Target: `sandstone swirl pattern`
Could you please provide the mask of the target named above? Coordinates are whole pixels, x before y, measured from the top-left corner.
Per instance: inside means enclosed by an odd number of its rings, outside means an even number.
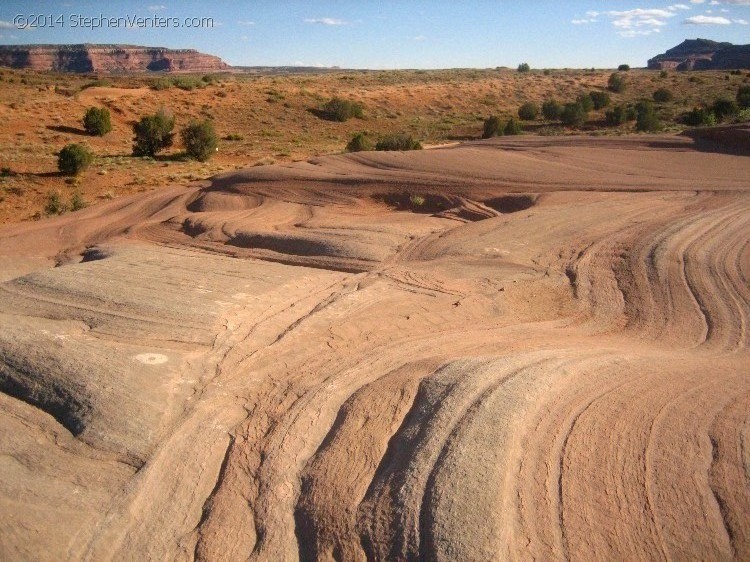
[[[750,559],[750,159],[706,151],[681,138],[582,138],[498,140],[418,153],[359,154],[235,172],[198,186],[126,198],[54,220],[0,230],[0,404],[0,551],[3,559],[141,559],[261,560]],[[421,194],[424,203],[404,212],[404,193]]]

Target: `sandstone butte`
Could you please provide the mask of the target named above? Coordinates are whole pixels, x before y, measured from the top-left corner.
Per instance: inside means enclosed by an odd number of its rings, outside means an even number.
[[[124,45],[78,44],[80,45],[0,45],[0,65],[20,69],[30,69],[36,71],[119,73],[158,71],[204,72],[225,70],[231,68],[217,56],[204,54],[192,49],[173,49]]]
[[[0,228],[0,557],[5,560],[712,560],[750,560],[750,158],[684,136],[508,137],[410,153],[365,152],[230,172],[202,183],[124,197],[65,216]]]

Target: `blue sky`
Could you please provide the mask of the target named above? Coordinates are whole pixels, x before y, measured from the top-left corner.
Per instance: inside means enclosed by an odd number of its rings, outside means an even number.
[[[219,56],[233,65],[285,65],[338,66],[350,68],[432,68],[516,66],[525,61],[533,67],[608,68],[623,63],[643,67],[648,59],[690,37],[750,44],[750,0],[678,0],[674,2],[623,0],[553,1],[549,0],[505,1],[349,0],[303,1],[156,0],[108,2],[100,0],[49,0],[25,1],[5,0],[0,3],[0,44],[33,43],[121,43],[195,49]],[[185,29],[184,18],[210,18],[204,27]],[[33,21],[33,15],[42,15],[36,28],[19,29],[19,23]],[[115,22],[101,22],[100,17],[121,19]]]

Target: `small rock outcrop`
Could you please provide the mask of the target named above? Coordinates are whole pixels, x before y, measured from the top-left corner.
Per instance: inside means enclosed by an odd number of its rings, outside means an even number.
[[[718,42],[701,38],[692,40],[687,40],[648,61],[648,68],[659,70],[708,70],[750,69],[750,45],[735,45],[725,42]]]
[[[150,47],[127,45],[112,45],[81,44],[77,45],[0,45],[0,66],[41,71],[73,72],[78,73],[96,72],[101,73],[116,73],[158,71],[202,72],[224,70],[230,67],[218,57],[201,53],[193,49],[171,49],[160,47]]]

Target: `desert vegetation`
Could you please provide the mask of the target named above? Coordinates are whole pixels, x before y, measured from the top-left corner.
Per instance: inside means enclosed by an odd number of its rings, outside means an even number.
[[[193,121],[181,131],[181,139],[187,155],[191,158],[203,162],[207,161],[217,151],[218,145],[218,138],[213,123],[208,119],[203,121]]]
[[[174,117],[161,108],[157,113],[143,117],[133,127],[134,136],[133,147],[133,156],[148,156],[152,157],[166,149],[172,146],[174,137],[173,131],[175,123]]]
[[[666,131],[675,132],[687,127],[719,123],[713,108],[717,99],[734,100],[739,108],[735,114],[730,106],[717,106],[724,124],[747,119],[748,77],[721,71],[662,72],[633,69],[616,73],[627,77],[628,87],[618,94],[607,89],[611,70],[531,70],[522,73],[515,69],[483,70],[336,72],[283,76],[197,75],[149,77],[40,74],[28,71],[0,70],[4,98],[0,103],[0,116],[7,125],[0,132],[0,166],[14,171],[0,179],[0,222],[42,217],[48,191],[59,190],[67,203],[76,188],[91,202],[187,182],[241,166],[288,162],[345,150],[354,135],[363,130],[363,122],[355,117],[344,121],[321,119],[320,109],[335,98],[361,104],[369,138],[373,149],[379,137],[399,131],[430,145],[483,137],[486,117],[493,114],[502,125],[493,134],[503,133],[510,118],[520,119],[517,111],[526,104],[534,104],[541,110],[534,121],[523,121],[526,134],[576,134],[598,130],[599,134],[620,134],[636,131],[635,105],[642,100],[653,100],[654,91],[665,87],[675,96],[671,101],[657,102],[655,111]],[[91,134],[85,141],[97,158],[81,176],[80,186],[65,183],[65,176],[55,174],[60,148],[81,141],[81,117],[92,107],[109,111],[111,130],[103,137]],[[163,107],[176,114],[171,145],[152,152],[160,158],[152,160],[149,143],[141,142],[146,158],[130,158],[134,145],[132,124],[157,113]],[[217,136],[228,141],[208,160],[188,159],[179,131],[193,121],[213,121]],[[602,107],[592,98],[607,94],[611,99],[609,106]],[[584,111],[569,109],[562,120],[563,106],[582,103]]]
[[[110,110],[106,108],[91,107],[87,109],[82,121],[84,129],[89,135],[96,136],[104,136],[112,130]]]
[[[93,153],[84,145],[76,143],[71,143],[62,148],[58,155],[58,168],[61,173],[65,175],[74,176],[83,172],[93,162]]]

